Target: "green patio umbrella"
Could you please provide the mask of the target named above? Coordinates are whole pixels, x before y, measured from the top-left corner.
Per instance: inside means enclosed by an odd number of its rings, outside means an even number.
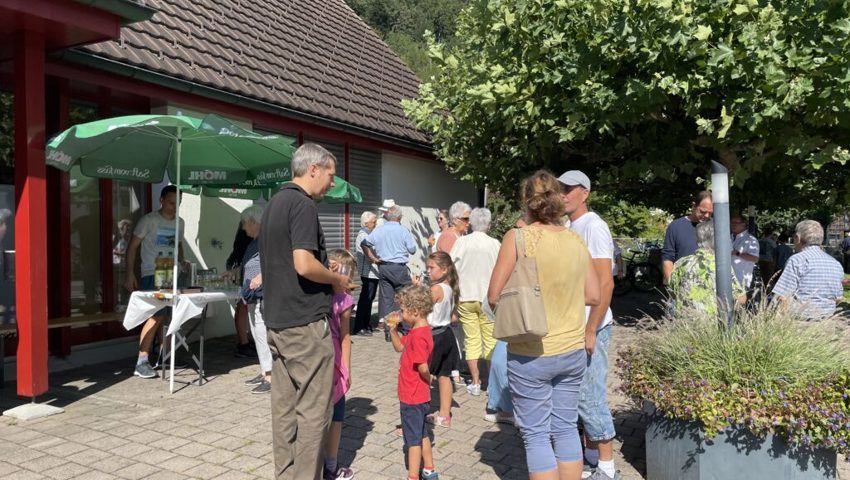
[[[46,148],[46,163],[67,172],[77,164],[85,176],[154,183],[162,182],[166,171],[175,185],[238,185],[253,181],[265,183],[283,182],[291,178],[291,161],[294,149],[290,139],[282,136],[257,134],[216,115],[207,115],[202,119],[178,115],[135,115],[106,119],[72,126],[49,141]],[[179,263],[177,243],[175,241],[174,254],[175,262],[173,278],[177,280]],[[179,233],[180,203],[178,194],[175,231]],[[172,292],[177,296],[177,284],[175,280]],[[174,356],[172,356],[172,383]],[[172,352],[174,347],[174,339],[172,335]]]
[[[134,115],[101,120],[73,126],[49,141],[46,151],[47,164],[68,172],[73,165],[78,165],[85,176],[152,183],[162,182],[167,171],[174,184],[234,186],[255,180],[266,184],[286,181],[291,178],[290,164],[294,148],[289,138],[277,135],[263,135],[252,132],[216,115],[207,115],[203,119],[176,115]]]
[[[222,187],[209,186],[184,188],[185,191],[195,194],[202,194],[209,197],[246,199],[251,200],[256,200],[262,197],[268,200],[279,190],[281,184],[276,184],[269,186],[260,186],[252,185],[248,186]],[[355,186],[349,183],[338,176],[334,176],[334,187],[329,190],[320,201],[329,204],[350,203],[362,203],[362,196],[360,190]]]

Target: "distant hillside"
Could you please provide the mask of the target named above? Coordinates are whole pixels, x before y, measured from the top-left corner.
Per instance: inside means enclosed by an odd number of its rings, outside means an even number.
[[[462,8],[466,6],[468,0],[346,0],[347,4],[368,24],[372,27],[401,58],[423,81],[428,80],[435,70],[427,56],[423,34],[430,30],[439,41],[450,44],[454,37],[456,20]]]

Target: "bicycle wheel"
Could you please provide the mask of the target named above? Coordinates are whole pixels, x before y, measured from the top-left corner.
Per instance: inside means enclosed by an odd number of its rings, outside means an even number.
[[[632,283],[630,277],[626,276],[621,279],[615,276],[614,281],[613,296],[621,296],[627,294],[632,288]]]
[[[649,292],[661,286],[662,282],[662,274],[659,268],[652,264],[647,262],[637,263],[632,271],[633,285],[637,290],[644,292]]]

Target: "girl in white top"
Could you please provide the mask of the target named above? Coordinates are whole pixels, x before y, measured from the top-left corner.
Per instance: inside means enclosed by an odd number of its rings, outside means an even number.
[[[459,296],[459,284],[456,270],[450,256],[444,252],[436,252],[429,255],[427,263],[427,271],[432,284],[431,289],[431,294],[434,305],[433,311],[427,318],[432,330],[434,346],[428,371],[438,380],[440,403],[439,411],[433,415],[429,415],[426,420],[438,426],[449,427],[451,423],[451,408],[453,389],[451,375],[453,370],[457,369],[460,361],[460,356],[456,339],[450,325],[455,317],[455,310]]]

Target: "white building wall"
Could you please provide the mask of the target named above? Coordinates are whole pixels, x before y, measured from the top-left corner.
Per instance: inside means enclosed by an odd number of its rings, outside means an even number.
[[[412,256],[410,266],[414,274],[424,272],[425,259],[428,253],[428,237],[438,230],[436,218],[439,209],[447,209],[456,201],[468,202],[473,208],[478,206],[478,190],[471,184],[457,180],[448,173],[443,163],[384,152],[382,156],[382,187],[383,197],[392,199],[403,208],[402,222],[413,234],[418,246],[416,254]]]

